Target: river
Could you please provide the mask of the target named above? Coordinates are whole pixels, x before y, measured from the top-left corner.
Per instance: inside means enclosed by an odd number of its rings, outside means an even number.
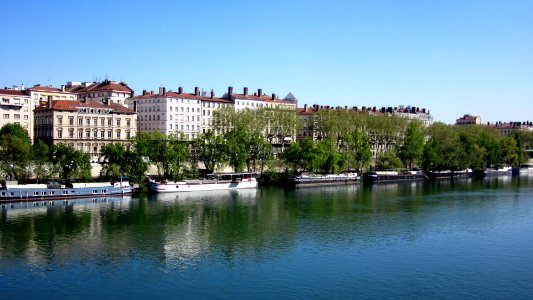
[[[0,223],[0,299],[88,299],[278,299],[411,299],[415,298],[448,299],[525,299],[533,296],[533,176],[527,177],[501,177],[483,181],[467,180],[451,182],[390,184],[365,187],[358,185],[287,190],[280,188],[183,194],[137,195],[130,197],[79,202],[10,206],[3,207]]]

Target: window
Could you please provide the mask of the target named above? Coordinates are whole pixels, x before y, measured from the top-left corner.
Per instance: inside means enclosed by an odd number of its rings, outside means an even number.
[[[115,120],[118,122],[116,122],[117,126],[120,126],[121,124],[121,119],[119,119]]]
[[[80,129],[78,132],[78,137],[81,138],[83,137],[83,130]]]
[[[99,131],[95,130],[93,132],[93,138],[97,138],[98,136],[98,132]]]
[[[130,131],[126,131],[126,137],[127,139],[131,138],[131,134]]]
[[[119,129],[116,130],[116,135],[117,139],[120,139],[121,137],[121,130]]]
[[[58,129],[57,132],[57,136],[58,138],[62,138],[62,129]]]
[[[84,118],[80,117],[78,119],[78,125],[83,125],[83,119]]]
[[[9,114],[4,114],[3,117],[4,119],[8,119],[9,118]]]
[[[100,136],[102,139],[105,138],[105,132],[103,129],[100,133]]]
[[[69,125],[74,125],[74,117],[69,117]]]
[[[58,116],[57,119],[59,125],[63,124],[62,123],[63,117],[62,116]]]
[[[20,119],[20,114],[14,114],[14,119]]]
[[[100,121],[101,126],[105,126],[105,118],[101,118]]]
[[[126,126],[129,127],[131,126],[131,119],[126,119]]]
[[[111,139],[112,137],[112,132],[110,129],[108,132],[108,138]]]
[[[96,126],[98,125],[98,118],[93,118],[93,125]]]
[[[86,125],[90,125],[90,117],[87,117],[86,120]]]
[[[112,126],[112,119],[110,118],[108,118],[108,126]]]

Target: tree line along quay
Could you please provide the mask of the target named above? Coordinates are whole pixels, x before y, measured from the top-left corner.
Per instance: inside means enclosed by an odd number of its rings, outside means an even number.
[[[518,130],[506,137],[493,128],[486,126],[464,126],[448,125],[437,122],[425,127],[421,122],[400,116],[368,113],[350,110],[320,110],[309,124],[302,122],[294,110],[279,108],[265,108],[236,110],[223,107],[213,112],[213,129],[192,139],[182,134],[165,135],[159,132],[141,132],[130,138],[128,144],[112,143],[105,146],[100,150],[102,169],[101,176],[107,178],[123,175],[131,177],[131,181],[143,185],[150,164],[156,165],[159,178],[176,180],[188,178],[201,178],[205,174],[231,167],[235,172],[245,171],[262,173],[263,179],[275,180],[286,174],[294,174],[299,172],[322,173],[338,173],[348,171],[364,172],[370,169],[385,170],[404,168],[419,168],[425,171],[462,170],[467,168],[480,169],[503,164],[518,165],[528,160],[529,156],[524,150],[533,147],[533,132]],[[38,139],[32,144],[27,132],[19,124],[6,124],[0,130],[1,177],[22,182],[52,178],[58,178],[64,181],[78,180],[91,180],[90,155],[65,144],[48,144]],[[304,125],[313,134],[298,140],[294,138]]]

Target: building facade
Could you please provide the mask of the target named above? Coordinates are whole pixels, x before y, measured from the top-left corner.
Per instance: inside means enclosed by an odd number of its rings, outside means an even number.
[[[225,106],[232,106],[235,110],[250,109],[256,109],[262,107],[282,107],[296,109],[296,101],[291,102],[277,98],[274,93],[272,96],[256,96],[259,94],[248,94],[248,88],[244,88],[243,94],[234,93],[232,87],[228,87],[228,92],[220,98],[214,96],[213,90],[209,95],[196,87],[193,93],[187,93],[183,92],[183,88],[179,87],[177,92],[169,91],[162,87],[158,93],[143,91],[142,95],[132,97],[129,101],[138,114],[138,128],[139,132],[149,132],[158,131],[165,134],[177,134],[182,133],[186,135],[189,139],[193,139],[201,133],[205,133],[212,129],[212,120],[214,111]],[[258,93],[263,92],[259,88]]]
[[[95,101],[103,103],[114,103],[125,106],[128,106],[128,99],[134,96],[134,91],[125,83],[121,81],[115,81],[105,80],[101,82],[67,82],[65,89],[67,91],[76,94],[79,100],[90,101]]]
[[[481,124],[481,120],[480,116],[473,116],[469,114],[465,114],[463,117],[456,119],[456,125],[479,125]]]
[[[10,123],[21,125],[28,133],[30,140],[33,140],[33,109],[30,96],[23,91],[16,89],[0,89],[0,127]]]
[[[104,103],[93,101],[53,100],[34,109],[35,130],[34,135],[36,140],[40,139],[51,146],[55,144],[65,144],[90,155],[92,161],[100,161],[100,149],[109,143],[122,143],[129,146],[129,138],[134,137],[137,132],[137,120],[135,112],[121,105],[114,103]]]
[[[21,88],[24,92],[30,96],[31,100],[32,108],[34,109],[41,105],[46,103],[50,100],[77,100],[77,94],[66,91],[65,86],[58,88],[50,86],[42,86],[39,84],[37,84],[25,90]]]
[[[314,104],[313,106],[304,105],[304,108],[298,108],[298,115],[300,119],[301,125],[300,129],[297,135],[298,140],[309,138],[313,140],[319,140],[324,138],[324,133],[317,130],[316,125],[316,117],[320,110],[333,111],[350,111],[356,113],[364,113],[377,115],[384,114],[396,115],[411,120],[416,120],[425,126],[430,126],[433,122],[433,118],[430,114],[430,111],[423,108],[398,106],[400,107],[383,107],[378,109],[377,107],[368,107],[364,106],[360,108],[356,107],[340,106],[334,107]],[[372,134],[369,132],[371,140],[371,150],[374,158],[377,158],[380,153],[390,150],[393,145],[376,141],[378,140],[372,138]]]

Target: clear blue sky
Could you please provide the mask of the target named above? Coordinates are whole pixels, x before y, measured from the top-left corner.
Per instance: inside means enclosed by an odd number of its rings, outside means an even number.
[[[325,105],[382,106],[413,105],[430,109],[436,120],[449,123],[466,113],[481,115],[482,121],[533,120],[533,1],[398,1],[157,1],[3,1],[0,22],[0,86],[38,83],[58,86],[68,81],[90,81],[107,78],[126,81],[138,94],[144,89],[156,91],[160,85],[175,90],[181,85],[189,92],[196,86],[206,90],[214,89],[218,96],[230,85],[240,92],[244,86],[284,96],[290,91],[299,99],[300,105],[318,103]]]

